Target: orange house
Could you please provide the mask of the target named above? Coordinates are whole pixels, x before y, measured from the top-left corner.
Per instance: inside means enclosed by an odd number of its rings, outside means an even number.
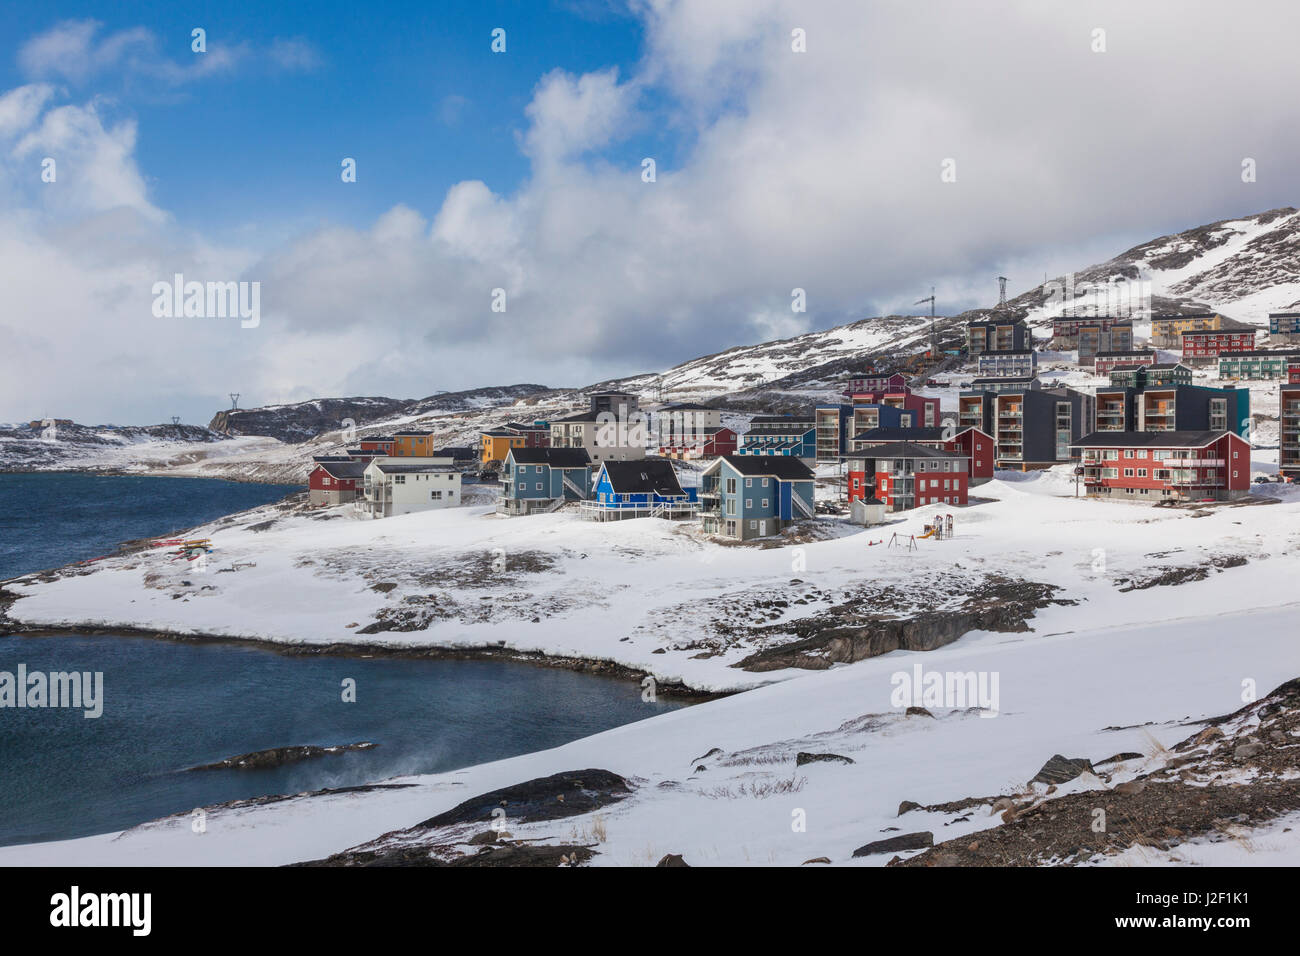
[[[507,455],[512,448],[522,448],[526,446],[528,441],[526,436],[514,433],[505,429],[496,429],[481,433],[481,462],[485,465],[490,462],[504,462]]]
[[[434,449],[433,433],[425,431],[399,431],[394,434],[394,443],[391,453],[392,457],[433,457]]]

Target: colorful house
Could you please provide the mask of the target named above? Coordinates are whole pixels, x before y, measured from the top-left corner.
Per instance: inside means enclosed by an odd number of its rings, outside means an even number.
[[[395,444],[395,438],[390,436],[374,436],[358,440],[357,447],[359,451],[369,453],[377,453],[381,455],[392,455]]]
[[[691,518],[699,513],[698,488],[682,486],[671,462],[663,459],[644,459],[639,461],[607,461],[602,463],[593,481],[594,492],[591,500],[582,502],[581,516],[594,520],[617,520],[642,517]]]
[[[774,457],[738,454],[718,458],[703,471],[699,494],[703,531],[744,541],[773,535],[797,520],[815,518],[815,478],[813,472],[800,458],[791,456]]]
[[[900,392],[908,387],[906,377],[901,373],[885,373],[869,369],[858,376],[849,380],[843,393],[846,397],[858,394],[895,392]]]
[[[901,511],[930,504],[963,505],[968,503],[969,475],[969,459],[965,454],[907,441],[882,444],[852,453],[847,460],[847,488],[850,508],[855,500],[874,498],[883,503],[888,511]]]
[[[1171,349],[1182,348],[1182,334],[1187,331],[1218,330],[1226,323],[1233,323],[1234,320],[1215,312],[1192,312],[1188,313],[1166,313],[1154,315],[1151,320],[1151,336],[1150,343],[1153,347]]]
[[[850,394],[854,406],[871,405],[883,405],[912,413],[912,424],[924,427],[937,426],[940,422],[940,400],[936,397],[924,397],[913,393],[911,387],[892,385],[888,388],[880,390],[855,391]],[[861,430],[860,424],[854,423],[854,430]],[[890,424],[883,421],[879,424]]]
[[[765,415],[752,418],[747,432],[740,437],[741,444],[736,453],[742,456],[776,456],[798,458],[814,461],[817,455],[816,440],[816,415]]]
[[[978,372],[980,376],[995,377],[1032,377],[1037,372],[1037,352],[1031,349],[981,353],[978,357]]]
[[[584,449],[541,447],[521,447],[508,450],[501,471],[501,497],[497,509],[500,514],[523,515],[541,511],[555,511],[567,502],[586,500],[591,496],[592,479],[590,457]]]
[[[1088,315],[1063,315],[1052,319],[1052,336],[1049,347],[1058,351],[1081,351],[1081,356],[1101,350],[1103,341],[1108,342],[1112,340],[1110,334],[1112,328],[1117,326],[1128,329],[1128,345],[1131,345],[1131,319],[1112,316]],[[1123,331],[1114,337],[1114,341],[1124,343],[1125,336]]]
[[[993,391],[985,387],[961,393],[958,400],[959,426],[977,427],[994,440],[996,466],[1005,469],[1027,469],[1048,467],[1072,459],[1071,444],[1089,430],[1094,417],[1094,397],[1072,389],[1031,387]]]
[[[967,469],[971,486],[990,480],[994,474],[994,443],[991,436],[978,428],[967,426],[956,432],[950,427],[922,428],[877,428],[854,436],[849,457],[883,446],[903,442],[964,455],[970,461]]]
[[[494,462],[503,462],[510,448],[547,447],[551,444],[551,428],[549,422],[538,420],[531,423],[509,422],[499,427],[480,433],[480,461],[485,467]]]
[[[1286,380],[1291,365],[1300,362],[1300,349],[1282,349],[1280,350],[1251,350],[1222,353],[1218,356],[1218,375],[1220,379],[1243,380]]]
[[[1251,471],[1250,444],[1230,431],[1168,431],[1164,432],[1097,432],[1084,437],[1075,445],[1080,451],[1084,485],[1089,497],[1122,498],[1150,501],[1226,500],[1248,494]]]
[[[1128,348],[1124,350],[1110,350],[1097,352],[1093,358],[1094,373],[1098,375],[1109,375],[1116,367],[1148,366],[1156,363],[1157,355],[1153,350]]]
[[[1296,342],[1300,342],[1300,312],[1290,311],[1284,312],[1269,313],[1269,324],[1270,342],[1281,344]]]
[[[1254,350],[1256,329],[1252,326],[1225,318],[1217,329],[1192,330],[1182,332],[1182,362],[1189,365],[1214,364],[1222,353]]]
[[[309,504],[314,507],[325,507],[354,502],[359,494],[363,474],[367,463],[340,456],[319,456],[309,475]]]
[[[1193,371],[1180,363],[1154,363],[1147,365],[1136,364],[1132,365],[1125,364],[1115,366],[1110,369],[1110,385],[1114,387],[1127,388],[1143,388],[1149,385],[1192,385]]]
[[[733,429],[723,426],[704,427],[697,431],[674,432],[665,437],[661,435],[658,454],[663,457],[679,460],[695,460],[712,458],[727,454],[733,454],[737,451],[738,438]]]
[[[433,456],[434,446],[434,433],[430,431],[399,431],[394,434],[394,442],[391,452],[392,457],[410,457],[425,458]]]

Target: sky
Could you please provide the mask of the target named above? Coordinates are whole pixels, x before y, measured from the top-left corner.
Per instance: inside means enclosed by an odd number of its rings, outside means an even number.
[[[1119,2],[774,0],[555,0],[532,3],[4,3],[0,14],[0,422],[57,417],[93,423],[205,422],[238,391],[242,407],[335,396],[421,397],[440,391],[521,382],[567,387],[667,367],[699,355],[881,314],[923,311],[913,304],[935,285],[941,314],[995,302],[997,275],[1009,275],[1011,295],[1165,233],[1295,203],[1300,192],[1300,60],[1292,51],[1300,10],[1281,0]],[[257,284],[257,318],[166,313],[158,287],[180,273],[186,282]],[[1256,161],[1256,181],[1242,182],[1241,161]],[[793,289],[804,289],[807,311],[791,311]]]

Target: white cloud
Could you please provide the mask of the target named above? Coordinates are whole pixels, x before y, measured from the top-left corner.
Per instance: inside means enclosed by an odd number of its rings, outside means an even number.
[[[518,191],[501,195],[479,180],[456,183],[434,207],[397,206],[366,229],[327,226],[268,250],[222,249],[162,219],[148,225],[149,199],[132,155],[134,128],[103,125],[93,101],[60,116],[47,86],[34,85],[0,96],[0,131],[27,178],[44,141],[91,158],[95,193],[55,210],[33,185],[0,185],[3,208],[23,212],[0,223],[0,279],[21,292],[3,327],[22,322],[23,374],[0,384],[0,415],[22,417],[30,409],[81,417],[100,391],[105,409],[140,408],[149,395],[197,390],[196,404],[235,389],[256,401],[344,392],[409,395],[509,380],[575,384],[657,367],[762,337],[905,308],[936,285],[942,311],[993,302],[999,272],[1020,292],[1066,264],[1080,267],[1161,232],[1292,202],[1300,190],[1300,62],[1291,51],[1297,16],[1289,2],[1246,0],[1231,6],[1181,0],[1048,6],[1037,2],[893,4],[645,0],[634,7],[648,27],[644,57],[630,72],[549,73],[539,79],[519,141],[532,169]],[[258,330],[142,320],[140,288],[179,270],[203,278],[262,280],[264,321]],[[642,183],[640,162],[657,124],[667,124],[676,150],[663,149],[656,183]],[[103,373],[105,357],[125,356],[136,379]],[[1260,181],[1247,187],[1238,176],[1242,156],[1259,160]],[[807,289],[809,313],[790,313],[790,291]],[[1091,30],[1107,29],[1108,53],[1091,53]],[[806,30],[808,53],[790,51],[790,30]],[[507,289],[507,313],[491,312],[491,290]],[[957,162],[957,182],[939,180],[945,157]],[[130,216],[126,241],[101,241]]]

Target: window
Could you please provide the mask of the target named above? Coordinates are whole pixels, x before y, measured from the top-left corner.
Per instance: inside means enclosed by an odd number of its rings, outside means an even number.
[[[729,494],[733,494],[736,492],[737,482],[735,478],[726,478],[726,492]]]
[[[1133,477],[1135,471],[1131,468],[1124,468],[1124,477]]]
[[[440,501],[442,498],[442,490],[431,490],[431,500],[436,501]]]
[[[1142,478],[1146,478],[1148,475],[1146,468],[1138,468],[1137,471],[1137,477]]]
[[[1131,449],[1126,449],[1124,452],[1124,458],[1130,459],[1134,457],[1134,451]]]
[[[398,484],[405,484],[406,475],[398,475],[394,477],[393,481]]]
[[[752,487],[753,482],[753,478],[745,478],[745,487]]]
[[[539,491],[543,490],[543,483],[541,482],[537,482],[535,487],[537,491]]]

